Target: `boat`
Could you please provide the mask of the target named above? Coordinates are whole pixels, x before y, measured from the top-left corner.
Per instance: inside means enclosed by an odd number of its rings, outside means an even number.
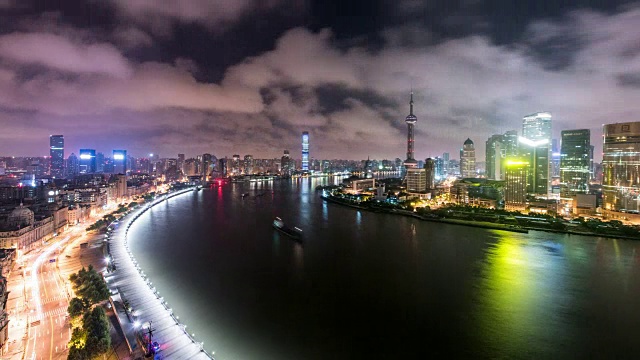
[[[293,227],[293,228],[287,226],[281,218],[277,217],[276,217],[273,222],[273,227],[277,230],[294,239],[300,241],[302,237],[302,231],[301,229],[297,227]]]

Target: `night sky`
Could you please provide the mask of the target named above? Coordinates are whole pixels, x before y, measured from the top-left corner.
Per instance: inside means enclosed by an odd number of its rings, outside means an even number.
[[[600,160],[602,123],[638,121],[640,112],[640,3],[604,0],[578,1],[426,1],[148,0],[56,1],[0,0],[0,155],[47,155],[49,134],[64,134],[67,155],[87,146],[109,154],[112,149],[126,148],[135,157],[154,152],[163,157],[176,157],[178,152],[193,156],[209,151],[217,156],[251,154],[257,158],[279,157],[286,148],[299,158],[301,131],[310,131],[312,157],[323,159],[404,158],[409,90],[415,91],[416,135],[416,157],[422,159],[449,151],[454,159],[467,136],[475,142],[479,160],[484,159],[484,143],[490,135],[514,129],[521,133],[522,116],[538,111],[552,112],[555,137],[564,129],[589,128]]]

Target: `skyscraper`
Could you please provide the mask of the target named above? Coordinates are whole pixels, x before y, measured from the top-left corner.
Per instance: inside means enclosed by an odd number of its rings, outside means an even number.
[[[114,167],[113,172],[116,174],[125,174],[126,176],[127,170],[127,151],[125,150],[113,150],[112,154],[112,158]]]
[[[413,113],[413,90],[410,95],[410,114],[406,116],[405,121],[408,127],[407,140],[407,157],[404,163],[405,169],[416,168],[418,164],[414,156],[414,126],[417,121],[417,117]]]
[[[287,177],[291,176],[293,169],[292,160],[291,162],[290,154],[289,150],[284,150],[284,154],[281,158],[281,175]]]
[[[591,149],[590,142],[590,130],[586,129],[581,129],[577,130],[566,130],[561,132],[560,170],[561,192],[561,197],[570,197],[579,193],[587,193],[590,176],[590,163],[589,154]]]
[[[244,158],[244,173],[245,175],[249,175],[253,174],[254,168],[254,160],[252,155],[245,155]]]
[[[50,175],[55,178],[63,178],[65,174],[64,173],[64,139],[63,135],[50,135]]]
[[[78,158],[73,152],[68,158],[66,163],[66,167],[67,177],[72,178],[79,174],[79,162]]]
[[[182,173],[184,173],[184,166],[185,158],[185,154],[178,154],[177,162],[177,166],[178,170]]]
[[[552,131],[551,114],[547,112],[539,112],[523,117],[523,135],[519,139],[519,150],[522,155],[528,157],[531,168],[529,172],[528,189],[529,193],[547,196],[549,190],[550,182],[550,163]]]
[[[521,210],[525,208],[526,202],[528,175],[530,165],[527,160],[514,158],[508,158],[505,162],[505,183],[504,188],[505,210]]]
[[[609,124],[604,126],[603,163],[603,181],[604,209],[616,211],[639,212],[640,208],[640,121],[633,122]]]
[[[302,134],[302,170],[304,171],[308,171],[309,169],[309,133],[305,130]]]
[[[502,151],[502,147],[503,135],[495,134],[488,138],[486,142],[485,152],[486,166],[486,176],[488,179],[501,180],[501,171]]]
[[[96,156],[96,151],[93,149],[80,149],[79,156],[79,173],[94,173],[97,171]]]
[[[469,138],[464,142],[463,147],[460,151],[460,170],[462,178],[471,178],[476,177],[475,150],[473,141]]]
[[[206,153],[202,155],[201,169],[202,181],[207,181],[209,180],[209,176],[211,172],[212,162],[212,155],[208,153]],[[177,160],[176,162],[176,167],[177,165]]]

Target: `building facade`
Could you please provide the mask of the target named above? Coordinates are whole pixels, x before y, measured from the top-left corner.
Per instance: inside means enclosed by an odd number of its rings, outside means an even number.
[[[84,173],[93,173],[97,172],[97,166],[96,151],[93,149],[80,149],[79,156],[79,173],[83,174]]]
[[[113,150],[112,155],[113,169],[113,173],[118,174],[126,174],[128,169],[127,166],[127,150]]]
[[[603,186],[604,210],[621,211],[635,213],[640,212],[640,122],[628,122],[604,125],[603,162]]]
[[[306,130],[302,134],[302,167],[301,165],[302,171],[309,171],[309,159],[310,161],[309,154],[309,134]]]
[[[561,196],[567,198],[577,194],[583,194],[588,192],[588,188],[590,176],[590,153],[591,149],[590,140],[590,130],[586,129],[581,129],[577,130],[566,130],[561,132],[560,170]]]
[[[50,175],[55,178],[65,178],[64,163],[64,139],[63,135],[50,135]]]
[[[520,155],[525,156],[529,159],[529,166],[532,168],[529,170],[528,193],[547,196],[550,188],[550,165],[552,134],[552,118],[550,113],[546,112],[540,112],[528,115],[523,118],[523,126],[522,137],[519,138],[519,149]]]
[[[526,204],[527,189],[530,166],[529,162],[525,160],[509,159],[505,162],[505,176],[504,193],[505,209],[510,210],[521,210],[525,208]]]
[[[473,141],[469,138],[464,142],[463,147],[460,151],[460,170],[462,178],[472,178],[476,177],[476,162],[475,149]]]

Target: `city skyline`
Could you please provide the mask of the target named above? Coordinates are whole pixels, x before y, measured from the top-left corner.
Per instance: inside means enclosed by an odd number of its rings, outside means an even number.
[[[219,5],[214,13],[205,3],[188,2],[183,7],[172,1],[161,11],[141,1],[125,2],[112,0],[102,4],[78,2],[71,5],[0,5],[0,122],[4,127],[0,152],[9,155],[42,156],[48,153],[46,138],[52,134],[64,134],[66,149],[90,147],[104,153],[125,147],[134,157],[156,151],[164,154],[201,153],[233,154],[239,151],[278,158],[283,149],[298,149],[300,131],[306,130],[314,140],[314,158],[404,158],[406,95],[411,87],[415,94],[415,110],[421,119],[415,129],[415,158],[422,159],[446,152],[455,153],[468,136],[478,145],[491,135],[519,129],[523,115],[548,110],[554,117],[553,138],[559,138],[562,129],[589,128],[598,160],[602,152],[602,124],[629,121],[640,107],[634,99],[640,90],[637,72],[640,57],[635,49],[633,26],[640,20],[640,9],[625,2],[583,3],[537,7],[534,2],[498,10],[489,4],[477,3],[453,6],[435,5],[427,7],[416,2],[362,2],[320,7],[311,2],[292,7],[280,0],[260,7],[249,3]],[[335,12],[351,15],[349,22],[335,16]],[[105,13],[100,19],[91,18],[90,13]]]

